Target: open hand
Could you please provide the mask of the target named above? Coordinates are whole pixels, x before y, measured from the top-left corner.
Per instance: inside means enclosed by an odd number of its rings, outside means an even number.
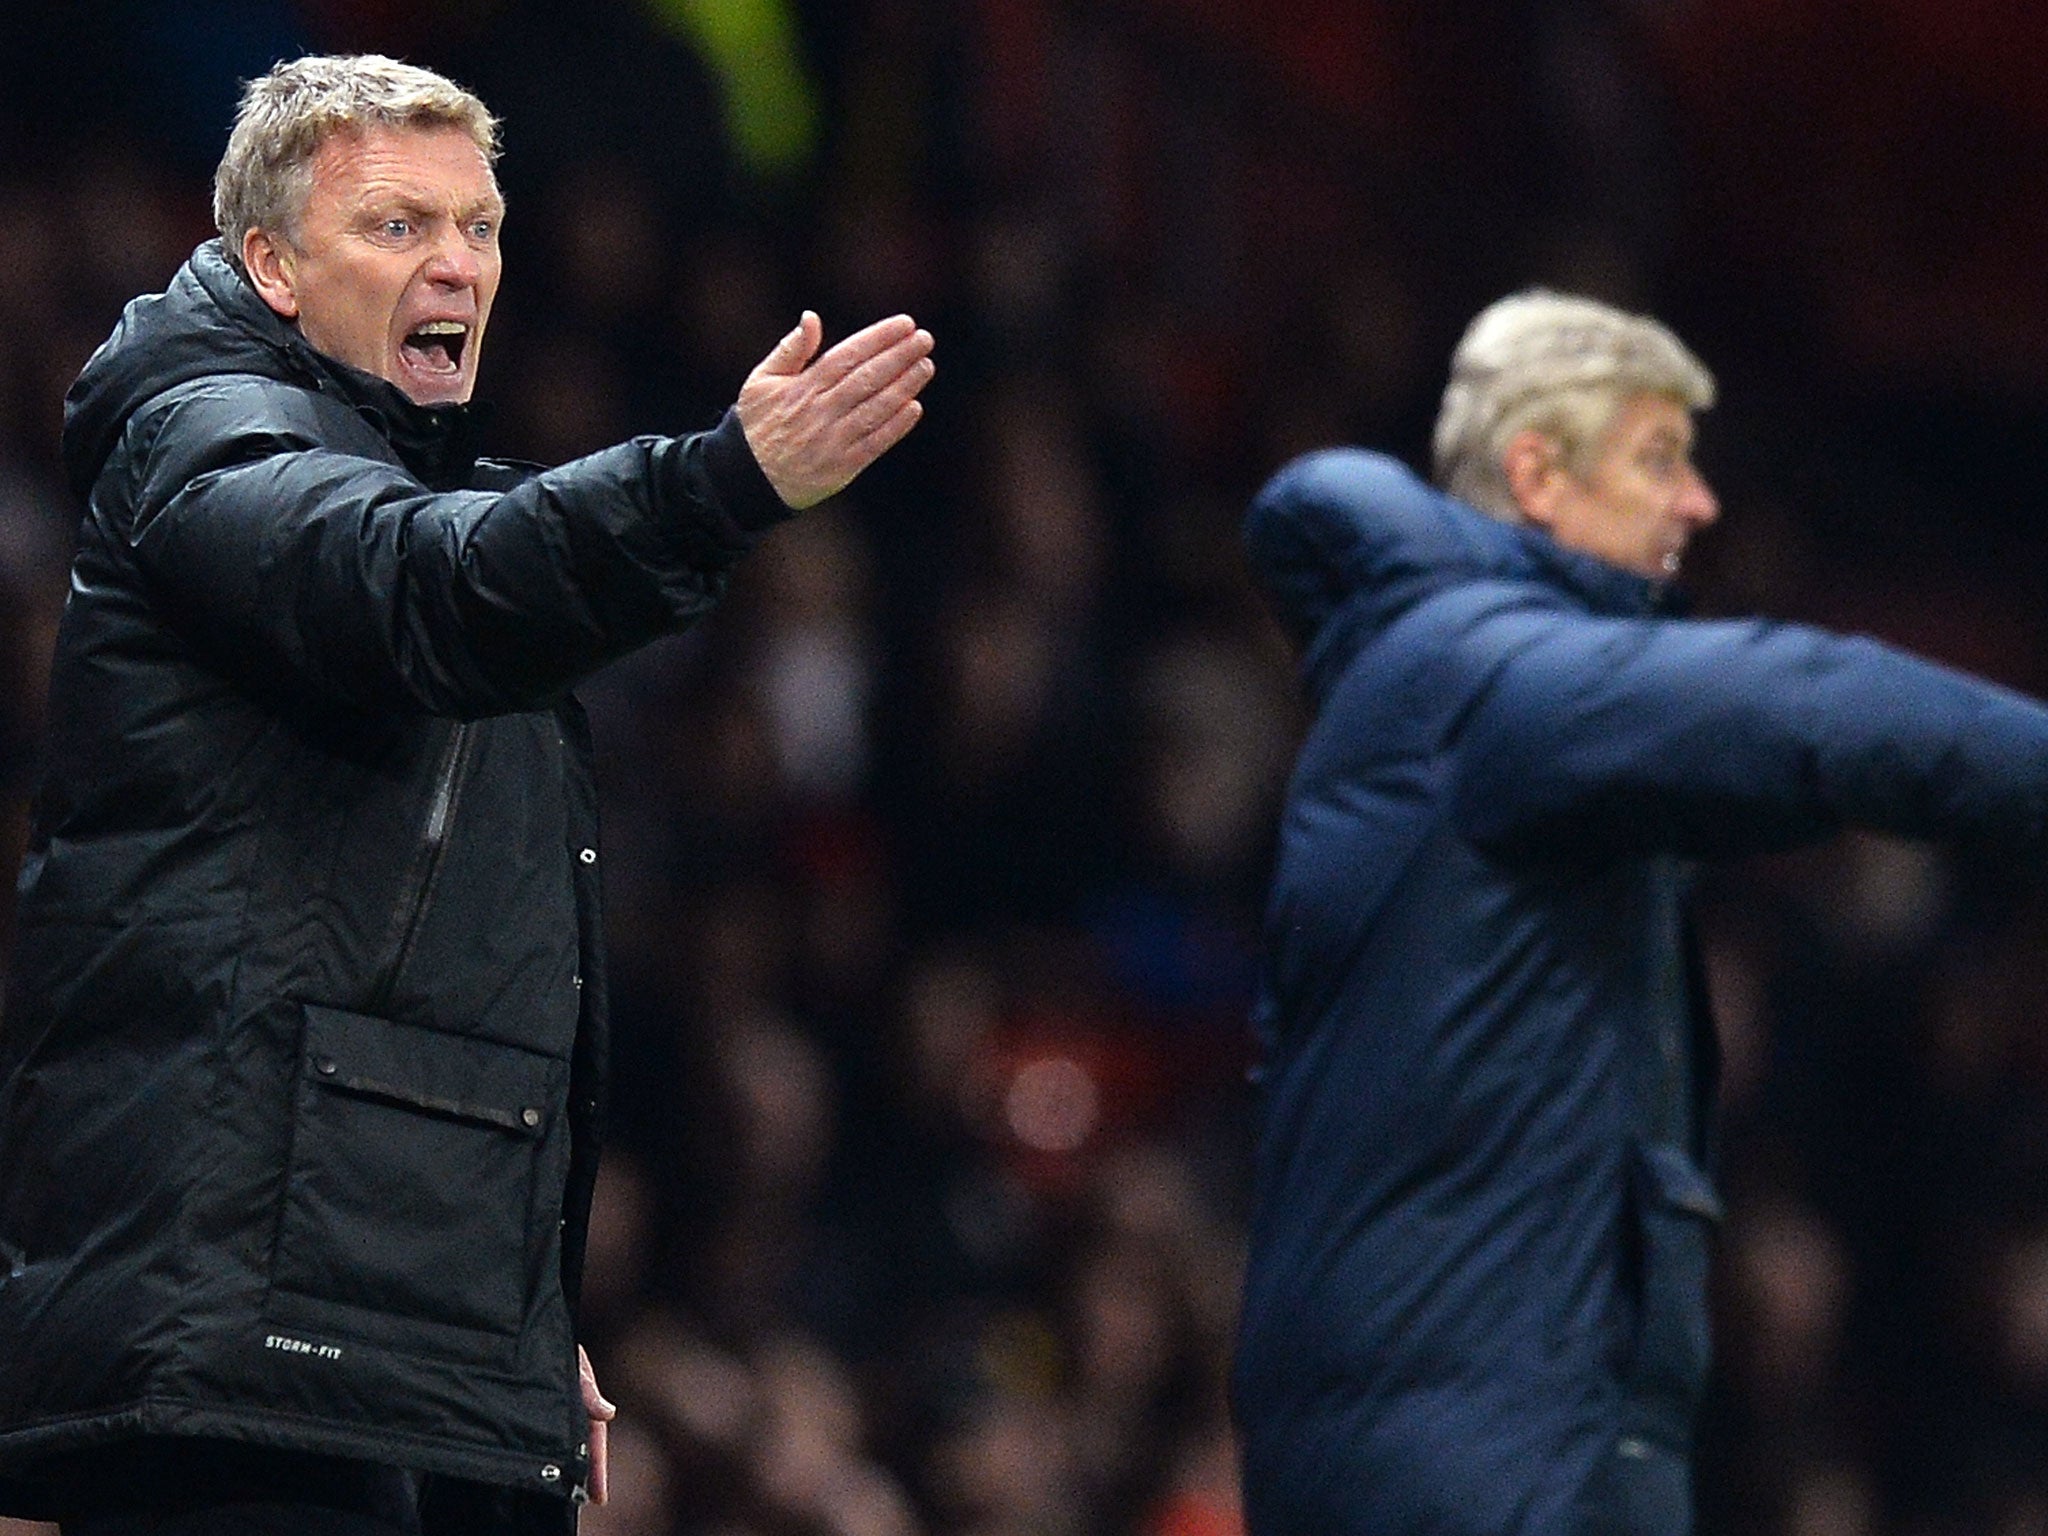
[[[740,391],[736,409],[748,444],[771,486],[788,506],[801,510],[835,494],[911,430],[924,409],[916,397],[934,373],[932,336],[904,314],[873,323],[818,355],[824,330],[816,312],[805,311],[800,322],[752,372]]]

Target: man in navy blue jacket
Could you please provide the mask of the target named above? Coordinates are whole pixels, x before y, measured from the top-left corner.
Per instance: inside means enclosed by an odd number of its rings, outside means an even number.
[[[1389,458],[1352,449],[1316,453],[1283,468],[1248,513],[1248,551],[1297,642],[1315,714],[1290,787],[1268,913],[1261,999],[1263,1125],[1235,1393],[1255,1536],[1681,1535],[1691,1529],[1690,1442],[1708,1357],[1704,1278],[1718,1202],[1710,1173],[1714,1040],[1683,915],[1690,861],[1811,841],[1847,825],[2040,849],[2048,794],[2048,709],[1875,643],[1793,626],[1680,619],[1665,604],[1689,538],[1719,510],[1691,460],[1692,414],[1712,403],[1711,376],[1662,325],[1587,301],[1532,291],[1484,311],[1460,343],[1436,432],[1437,491]]]

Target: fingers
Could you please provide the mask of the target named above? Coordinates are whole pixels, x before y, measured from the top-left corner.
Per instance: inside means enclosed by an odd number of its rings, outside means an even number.
[[[821,319],[814,311],[804,310],[797,326],[783,337],[757,367],[758,372],[787,376],[799,373],[810,363],[822,342],[823,332]]]
[[[920,359],[894,377],[887,380],[865,397],[856,397],[844,413],[843,430],[847,440],[858,444],[891,422],[909,405],[917,405],[911,417],[912,425],[923,410],[916,398],[933,375],[934,369],[929,359]]]
[[[840,383],[826,391],[827,398],[847,401],[849,410],[857,410],[861,401],[885,395],[906,386],[912,394],[921,389],[935,373],[928,334],[920,331],[878,354],[849,373]]]
[[[917,327],[909,316],[899,314],[873,323],[840,341],[818,358],[813,366],[820,384],[829,389],[871,362],[880,362],[885,373],[892,373],[932,351],[933,337]],[[886,359],[892,354],[896,355],[893,364]]]
[[[807,484],[789,504],[800,509],[844,488],[915,426],[923,415],[923,405],[916,397],[933,372],[929,360],[919,360],[874,394],[839,407],[828,438],[831,445],[817,462]]]
[[[918,424],[923,414],[922,403],[913,399],[904,403],[899,409],[856,442],[852,451],[859,457],[861,470],[865,468],[898,443]]]
[[[790,507],[801,510],[839,491],[915,424],[923,412],[914,399],[935,374],[932,336],[903,314],[875,322],[793,372],[786,371],[806,346],[815,352],[815,315],[807,311],[801,347],[794,333],[754,370],[741,390],[735,407],[750,450],[775,492]]]
[[[616,1417],[617,1408],[602,1395],[596,1381],[593,1368],[584,1347],[579,1344],[577,1353],[579,1383],[583,1405],[590,1421],[588,1442],[590,1459],[589,1497],[593,1504],[603,1504],[608,1497],[608,1423]]]
[[[835,492],[853,481],[885,453],[903,439],[922,419],[924,408],[920,401],[910,398],[898,402],[885,414],[875,414],[870,422],[848,438],[835,456],[831,486]]]
[[[579,1381],[584,1408],[593,1421],[606,1422],[616,1417],[617,1408],[603,1396],[595,1379],[594,1371],[585,1349],[578,1345],[578,1363]]]

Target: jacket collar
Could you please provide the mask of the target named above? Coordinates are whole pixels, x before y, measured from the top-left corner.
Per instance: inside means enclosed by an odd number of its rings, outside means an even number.
[[[466,404],[426,406],[415,403],[391,382],[321,353],[306,342],[300,331],[269,308],[238,269],[228,262],[219,239],[200,246],[191,264],[200,283],[222,311],[278,351],[284,363],[311,388],[340,396],[392,445],[408,469],[433,488],[444,489],[465,483],[477,459],[478,411]]]
[[[1648,578],[1560,544],[1540,528],[1518,527],[1509,530],[1523,537],[1531,564],[1554,584],[1581,599],[1590,611],[1609,616],[1633,616],[1676,612],[1683,606],[1682,594],[1674,581]]]
[[[1626,616],[1673,612],[1678,603],[1669,583],[1648,579],[1559,544],[1542,529],[1503,523],[1436,489],[1389,455],[1337,448],[1309,455],[1284,467],[1256,497],[1244,525],[1247,554],[1270,594],[1278,615],[1301,649],[1310,695],[1319,698],[1359,649],[1415,605],[1442,591],[1475,583],[1533,582],[1559,592],[1595,614]]]
[[[479,421],[473,407],[416,405],[393,384],[317,352],[295,328],[271,310],[226,257],[218,238],[201,244],[163,292],[134,300],[67,394],[64,453],[71,484],[82,498],[87,496],[130,417],[157,394],[195,379],[240,374],[273,379],[334,396],[362,416],[391,446],[400,463],[429,487],[445,489],[466,483],[475,465]]]

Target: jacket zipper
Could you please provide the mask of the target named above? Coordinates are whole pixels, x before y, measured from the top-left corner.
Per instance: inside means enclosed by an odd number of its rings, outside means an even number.
[[[393,931],[399,936],[393,959],[376,990],[373,1011],[382,1012],[387,1008],[414,949],[434,884],[458,797],[459,786],[472,728],[470,722],[458,722],[452,729],[442,753],[419,851],[412,862],[412,872],[394,909]]]

